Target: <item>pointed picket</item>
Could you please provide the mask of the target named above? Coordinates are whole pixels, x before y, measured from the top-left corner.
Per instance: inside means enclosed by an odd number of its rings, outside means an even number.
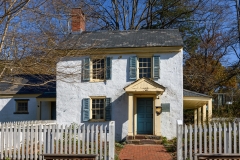
[[[197,152],[197,131],[198,129],[196,123],[194,126],[194,154],[198,153]]]
[[[81,125],[78,125],[77,132],[78,130],[77,134],[78,132],[78,137],[77,141],[79,143],[77,143],[78,145],[77,149],[78,147],[77,154],[79,154],[81,153],[80,150],[81,145],[80,145],[82,142],[80,137],[81,135]]]
[[[13,159],[16,159],[16,152],[17,146],[16,148],[17,142],[17,127],[16,122],[13,126],[13,149],[12,147],[13,151]]]
[[[49,153],[50,155],[51,151],[50,153],[51,147],[51,127],[49,124],[47,127],[47,138],[46,136],[47,142],[46,141],[47,145],[46,148],[47,146],[47,153]]]
[[[42,130],[43,132],[42,128],[42,124],[40,124],[38,128],[38,130],[39,134],[38,132],[39,138],[39,159],[42,160],[42,152],[43,154],[42,149],[42,143],[43,141]]]
[[[35,134],[34,132],[34,159],[37,160],[38,154],[38,145],[37,147],[38,141],[38,125],[35,125],[34,130]]]
[[[101,125],[100,128],[100,159],[102,159],[102,153],[103,151],[102,146],[103,140],[102,142],[103,136],[103,125]]]
[[[43,125],[43,154],[46,154],[47,152],[46,148],[47,144],[46,137],[47,139],[47,130],[46,125],[47,124]]]
[[[76,125],[73,125],[73,154],[76,154]]]
[[[54,148],[55,144],[54,146],[55,134],[55,125],[51,125],[51,127],[52,127],[50,131],[51,131],[50,134],[50,144],[51,142],[50,146],[51,148],[50,151],[52,155],[54,152]]]
[[[236,131],[237,127],[235,121],[234,123],[233,130],[234,138],[234,142],[233,140],[234,144],[234,154],[238,153],[237,152],[237,148],[236,144],[237,144]]]
[[[89,154],[89,138],[90,132],[89,134],[90,126],[88,123],[87,128],[87,133],[86,131],[87,137],[87,154]]]
[[[56,134],[56,140],[55,138],[56,143],[56,147],[55,154],[59,154],[59,128],[58,124],[55,125],[56,132],[55,136]]]
[[[91,125],[91,154],[95,153],[93,152],[94,150],[94,125]]]
[[[95,144],[96,142],[95,147],[95,154],[98,154],[98,125],[96,125],[95,134]]]
[[[13,129],[12,125],[14,124],[10,123],[9,128],[10,132],[9,130],[9,137],[8,135],[9,141],[9,146],[8,144],[9,149],[8,147],[9,151],[9,158],[12,159],[12,148],[13,148],[12,144],[13,140],[12,142],[13,138],[12,127]]]
[[[212,126],[213,125],[209,124],[209,153],[212,153]]]
[[[104,159],[107,159],[107,127],[105,124],[104,131]]]
[[[64,141],[64,145],[65,149],[64,147],[64,153],[67,154],[67,146],[68,142],[67,144],[68,134],[68,128],[66,124],[65,126],[65,130],[64,134],[65,132],[64,136],[65,142]]]
[[[214,125],[213,129],[214,127],[213,133],[214,131],[214,152],[216,155],[217,151],[217,129],[216,131],[217,127],[215,122]]]
[[[199,125],[199,152],[201,155],[202,151],[202,125]]]
[[[61,125],[61,132],[60,145],[60,154],[63,154],[63,141],[64,139],[63,138],[64,134],[63,125]]]
[[[33,124],[31,124],[30,135],[30,159],[33,159],[33,143],[34,129]]]
[[[206,155],[207,151],[207,127],[205,123],[204,125],[204,152]]]
[[[231,154],[232,152],[232,126],[230,122],[229,121],[228,132],[228,153]]]
[[[20,124],[22,125],[22,143],[21,148],[22,146],[22,153],[21,151],[22,154],[21,159],[25,159],[26,156],[25,151],[26,153],[25,146],[26,148],[26,143],[25,130],[26,129],[24,123]]]
[[[69,130],[69,154],[72,154],[72,125],[70,125]]]
[[[1,133],[0,146],[0,159],[3,159],[4,143],[4,138],[5,140],[4,135],[4,126],[6,125],[2,124],[1,125]]]
[[[29,159],[29,145],[30,137],[29,139],[30,135],[29,136],[30,131],[29,133],[30,128],[28,127],[30,127],[28,123],[27,125],[26,136],[26,159]]]
[[[190,160],[192,160],[192,125],[190,125],[189,128],[189,133],[190,137],[189,144],[190,142],[189,146],[190,158]]]
[[[219,136],[219,152],[221,155],[222,151],[222,128],[221,123],[218,124]]]
[[[82,131],[82,154],[83,154],[87,153],[85,151],[85,134],[86,136],[85,124],[83,124]]]
[[[16,159],[16,155],[17,143],[17,125],[16,122],[13,126],[13,159]]]
[[[227,148],[227,129],[225,121],[224,124],[224,152],[225,154],[228,153]]]

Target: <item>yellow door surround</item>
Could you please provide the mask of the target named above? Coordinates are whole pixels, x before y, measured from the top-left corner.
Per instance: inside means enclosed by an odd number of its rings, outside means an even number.
[[[124,89],[128,94],[128,136],[133,136],[137,134],[137,98],[141,97],[143,98],[152,97],[153,99],[153,134],[159,136],[161,135],[160,124],[160,115],[156,113],[156,106],[160,106],[161,102],[160,97],[163,93],[165,89],[166,88],[150,79],[146,78],[141,78],[132,83],[124,88]]]

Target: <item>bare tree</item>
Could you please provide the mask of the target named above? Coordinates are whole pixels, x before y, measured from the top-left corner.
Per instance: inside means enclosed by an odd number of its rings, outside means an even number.
[[[238,41],[236,40],[238,39],[237,28],[233,27],[236,23],[232,17],[233,15],[231,5],[225,1],[212,1],[204,5],[201,10],[196,11],[195,19],[202,23],[196,24],[199,29],[195,34],[197,38],[197,43],[186,49],[184,71],[184,84],[186,88],[197,91],[203,93],[211,93],[218,90],[222,87],[232,87],[236,86],[236,76],[239,72],[239,66],[240,62],[238,59],[237,61],[229,60],[230,56],[234,55],[234,47]]]
[[[0,76],[0,82],[11,83],[21,83],[14,80],[19,75],[35,75],[43,79],[37,84],[28,84],[31,85],[43,85],[56,79],[56,65],[59,61],[60,57],[68,56],[71,53],[67,52],[56,53],[55,51],[58,47],[59,42],[64,40],[69,35],[69,28],[68,23],[71,17],[70,12],[72,7],[78,7],[82,4],[74,1],[56,0],[49,1],[49,0],[40,1],[34,0],[5,0],[0,3]],[[46,76],[46,80],[43,75],[53,75],[51,76]]]

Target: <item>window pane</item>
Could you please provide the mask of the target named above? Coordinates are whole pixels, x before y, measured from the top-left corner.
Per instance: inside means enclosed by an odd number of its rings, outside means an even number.
[[[147,78],[151,78],[151,58],[139,58],[139,78],[145,77]]]
[[[105,75],[103,74],[105,74],[104,70],[105,64],[105,59],[94,59],[92,60],[93,66],[93,72],[92,70],[93,75],[92,78],[95,79],[104,79]]]
[[[104,99],[92,99],[92,119],[104,119]]]
[[[28,102],[17,102],[17,111],[26,112],[28,111]]]

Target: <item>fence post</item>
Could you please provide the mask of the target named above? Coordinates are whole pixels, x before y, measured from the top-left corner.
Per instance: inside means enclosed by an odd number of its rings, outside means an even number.
[[[182,144],[183,130],[183,124],[182,120],[177,120],[177,160],[183,160],[182,153],[183,152],[182,148]]]
[[[114,160],[115,146],[115,121],[110,121],[109,126],[109,160]]]

